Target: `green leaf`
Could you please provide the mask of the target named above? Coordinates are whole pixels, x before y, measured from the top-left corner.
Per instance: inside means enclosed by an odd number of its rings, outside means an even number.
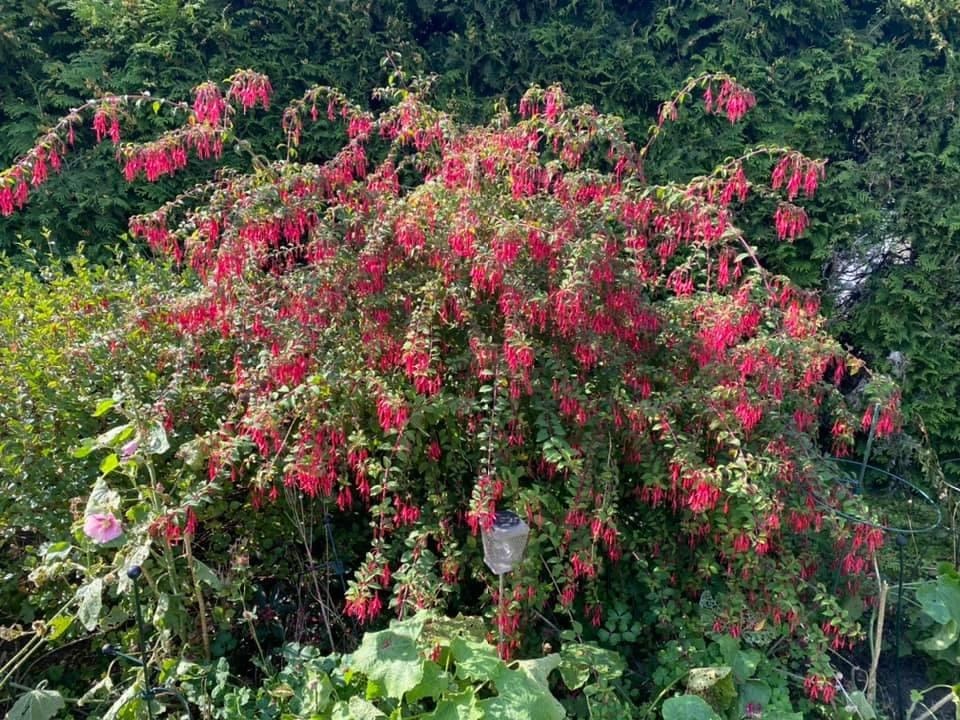
[[[118,513],[120,508],[120,498],[119,494],[111,489],[104,478],[100,476],[94,484],[85,509],[84,514],[87,516],[98,513]]]
[[[764,708],[769,704],[772,693],[770,686],[764,681],[756,679],[751,679],[746,681],[740,689],[739,700],[740,717],[746,717],[750,715],[747,711],[748,706]]]
[[[374,705],[370,702],[358,696],[352,696],[348,702],[340,701],[335,705],[331,716],[331,720],[375,720],[378,718],[388,717]]]
[[[729,635],[722,635],[715,640],[716,645],[719,647],[725,664],[731,666],[737,679],[742,681],[751,676],[755,670],[759,659],[748,655],[744,657],[744,652],[741,650],[739,641],[735,638]]]
[[[47,622],[48,633],[45,639],[49,642],[57,639],[63,635],[69,628],[74,620],[74,616],[70,615],[57,615]]]
[[[664,702],[662,710],[663,720],[721,720],[708,703],[700,697],[695,695],[682,695],[669,698]]]
[[[110,398],[99,401],[92,415],[94,417],[101,417],[113,408],[116,403],[116,399]]]
[[[570,690],[576,690],[582,687],[589,681],[591,670],[590,666],[584,663],[575,662],[568,662],[565,658],[559,668],[564,685]]]
[[[623,660],[616,652],[588,644],[572,644],[565,644],[561,651],[561,662],[558,667],[564,683],[568,689],[573,690],[579,689],[589,681],[591,674],[595,672],[599,678],[614,680],[622,674],[624,667]]]
[[[55,560],[63,560],[68,557],[73,548],[72,544],[67,541],[58,541],[60,542],[50,543],[42,547],[41,552],[45,563]]]
[[[104,448],[117,446],[132,435],[134,431],[133,426],[128,423],[122,425],[116,426],[108,430],[97,437],[94,442],[96,448]]]
[[[552,671],[560,666],[561,662],[561,658],[559,654],[553,653],[540,658],[517,661],[518,670],[524,673],[531,679],[546,688],[549,688],[548,676]]]
[[[425,618],[420,614],[404,621],[392,621],[389,628],[383,631],[365,634],[360,647],[344,663],[365,674],[368,678],[382,684],[388,696],[392,698],[402,699],[404,694],[414,688],[422,681],[424,674],[423,663],[416,642],[422,630]]]
[[[493,680],[499,694],[495,697],[483,700],[478,703],[484,713],[484,717],[490,720],[527,720],[531,718],[546,720],[563,720],[566,714],[562,705],[553,697],[548,688],[525,672],[504,668]]]
[[[941,574],[936,580],[922,585],[916,590],[916,598],[925,613],[939,624],[946,624],[952,620],[960,624],[960,579],[948,574]]]
[[[941,652],[946,650],[954,644],[960,636],[960,626],[955,620],[951,619],[945,624],[940,625],[932,637],[916,642],[917,646],[929,652]]]
[[[89,583],[80,587],[75,596],[79,603],[77,618],[88,631],[94,631],[97,627],[102,608],[102,600],[103,582],[102,578],[96,578]]]
[[[426,697],[437,699],[450,687],[451,682],[450,677],[437,663],[428,660],[423,663],[423,677],[420,683],[406,694],[405,698],[407,702],[414,703]]]
[[[97,447],[96,438],[85,438],[80,446],[73,449],[71,452],[72,457],[79,459],[86,457]]]
[[[103,720],[115,720],[119,717],[122,717],[130,711],[125,708],[136,708],[136,703],[141,687],[135,684],[130,684],[124,691],[107,710],[103,716]]]
[[[423,716],[425,720],[481,720],[485,717],[477,702],[473,688],[468,688],[464,692],[456,694],[449,694],[439,701],[435,711]]]
[[[223,584],[215,572],[208,566],[204,563],[194,558],[193,561],[196,574],[199,581],[206,584],[216,591],[223,589]]]
[[[56,716],[60,710],[65,707],[65,703],[59,692],[42,689],[36,689],[27,692],[20,696],[5,716],[5,720],[48,720]]]
[[[111,453],[102,460],[99,468],[102,475],[105,476],[115,469],[119,466],[119,459],[116,453]]]
[[[150,427],[145,443],[144,449],[148,454],[161,455],[169,450],[169,443],[166,432],[162,424],[156,423]]]
[[[857,708],[858,716],[858,720],[876,720],[876,713],[874,709],[870,704],[862,691],[855,691],[849,694],[849,701]]]
[[[453,618],[444,616],[430,617],[424,627],[423,634],[421,640],[422,644],[427,647],[441,646],[448,647],[452,639],[458,636],[470,638],[481,642],[486,635],[486,626],[483,620],[476,617],[459,615]]]
[[[728,666],[712,666],[708,667],[693,668],[689,671],[686,685],[688,692],[705,698],[712,706],[725,711],[732,705],[737,695],[734,683],[732,668]]]
[[[154,114],[158,114],[162,106],[162,103],[158,100],[154,100],[151,106],[154,113]]]
[[[152,539],[148,534],[144,534],[143,539],[136,545],[127,544],[124,549],[125,555],[122,562],[124,567],[128,568],[138,565],[142,565],[150,556],[150,548],[152,543]],[[120,594],[124,594],[130,591],[133,581],[128,576],[126,572],[121,572],[118,576],[118,584],[117,589]]]
[[[456,664],[456,677],[469,680],[486,681],[497,677],[506,666],[498,656],[494,648],[487,643],[456,637],[451,642],[450,648]]]

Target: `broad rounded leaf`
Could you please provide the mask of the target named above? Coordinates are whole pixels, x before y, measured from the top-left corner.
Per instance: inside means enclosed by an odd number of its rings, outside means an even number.
[[[439,701],[436,708],[433,712],[423,716],[425,720],[483,720],[484,714],[477,702],[473,688],[468,688],[464,692],[456,694],[449,694]]]
[[[559,666],[559,670],[564,683],[569,690],[576,690],[586,684],[594,671],[601,679],[614,680],[622,674],[624,667],[623,659],[616,652],[588,644],[565,645],[561,651],[561,662]]]
[[[751,679],[746,681],[740,689],[739,700],[739,705],[740,715],[745,717],[750,715],[749,710],[764,709],[769,704],[772,693],[770,686],[764,681],[756,679]]]
[[[335,705],[331,716],[332,720],[376,720],[387,716],[372,703],[358,696],[350,697],[349,702],[340,701]]]
[[[402,699],[403,695],[414,688],[422,681],[424,674],[423,662],[416,642],[419,637],[424,621],[422,617],[417,616],[408,620],[400,622],[394,621],[387,630],[365,634],[359,649],[345,662],[374,681],[382,685],[388,697]]]
[[[960,626],[955,620],[951,619],[938,627],[934,635],[930,638],[917,642],[917,646],[929,652],[943,652],[952,646],[960,636]]]
[[[118,514],[120,507],[120,497],[118,493],[110,488],[104,478],[100,476],[94,484],[89,497],[85,508],[84,515],[88,516],[99,513],[111,513]]]
[[[485,642],[479,642],[459,637],[452,639],[450,648],[456,664],[456,676],[463,679],[481,681],[486,681],[496,678],[506,667],[505,663],[501,660],[492,646]]]
[[[77,617],[86,629],[92,632],[97,628],[102,607],[102,601],[103,579],[96,578],[89,583],[81,587],[76,594],[79,605],[77,613]]]
[[[668,699],[664,702],[662,710],[663,720],[720,720],[720,717],[705,700],[698,696],[692,695],[680,695]]]
[[[199,560],[194,559],[195,570],[199,581],[206,584],[216,591],[221,590],[224,586],[218,575],[208,566]]]
[[[428,660],[423,663],[423,677],[420,683],[406,694],[406,701],[412,703],[426,697],[437,699],[450,687],[451,682],[450,675],[443,670],[437,663]]]
[[[725,711],[732,705],[737,696],[737,692],[734,684],[732,668],[728,666],[712,666],[691,669],[688,675],[686,685],[688,692],[703,697],[712,706]]]
[[[876,720],[877,715],[873,707],[871,706],[863,692],[858,690],[850,693],[849,698],[850,703],[857,709],[858,716],[858,720]]]
[[[5,716],[5,720],[48,720],[56,716],[60,710],[65,707],[65,703],[59,692],[42,689],[35,689],[27,692],[20,696]]]
[[[549,687],[548,676],[552,671],[560,666],[561,659],[559,654],[553,653],[540,658],[517,661],[518,670],[524,673],[534,681],[546,688]]]
[[[156,423],[150,427],[144,446],[144,450],[149,454],[160,455],[166,452],[170,448],[168,437],[163,425]]]
[[[496,677],[494,681],[498,693],[496,697],[483,700],[477,704],[483,709],[485,719],[493,720],[528,720],[533,717],[542,720],[563,720],[565,713],[563,706],[553,697],[548,688],[525,672],[504,668]]]

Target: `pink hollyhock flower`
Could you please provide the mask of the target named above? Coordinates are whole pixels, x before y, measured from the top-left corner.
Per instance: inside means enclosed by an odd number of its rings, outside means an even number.
[[[95,542],[101,544],[107,543],[115,539],[121,535],[123,531],[120,521],[111,513],[95,513],[86,517],[84,525],[84,533]]]
[[[125,462],[131,459],[135,456],[139,449],[139,440],[133,439],[122,446],[121,451],[121,457]]]

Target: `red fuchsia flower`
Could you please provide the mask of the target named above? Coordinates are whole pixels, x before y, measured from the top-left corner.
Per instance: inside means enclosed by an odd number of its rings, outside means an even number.
[[[709,483],[701,481],[697,483],[688,497],[686,503],[690,510],[695,513],[701,513],[714,508],[719,500],[720,494],[720,489]]]
[[[337,494],[336,503],[341,512],[344,512],[353,506],[353,497],[351,489],[349,486],[341,486]]]
[[[876,431],[876,435],[881,438],[892,434],[898,430],[897,417],[896,412],[888,408],[882,412],[877,424]]]
[[[198,522],[198,519],[193,509],[189,507],[184,511],[184,525],[183,530],[184,534],[191,537],[195,536]]]
[[[95,112],[92,123],[97,143],[101,142],[108,132],[108,115],[102,107]]]
[[[757,104],[753,93],[731,80],[727,79],[722,84],[719,93],[714,101],[711,88],[708,88],[709,96],[705,95],[705,104],[709,113],[712,109],[714,114],[725,115],[731,123],[737,122],[752,108]]]
[[[396,525],[399,527],[415,524],[420,518],[421,513],[420,508],[411,504],[405,502],[399,498],[395,498],[394,502],[396,510]]]
[[[244,112],[254,107],[259,102],[264,109],[269,109],[269,104],[272,88],[267,76],[250,70],[240,70],[230,78],[231,84],[226,96],[227,100],[239,102]]]
[[[593,627],[598,627],[602,624],[603,608],[601,604],[597,603],[598,604],[587,604],[585,607],[585,612]]]
[[[351,139],[366,140],[369,136],[373,127],[373,121],[367,115],[357,114],[350,117],[347,130],[348,135]]]
[[[806,212],[801,208],[790,203],[781,203],[778,206],[774,216],[774,221],[777,235],[780,240],[784,240],[791,242],[802,234],[808,223],[808,218]]]
[[[358,594],[357,596],[347,599],[344,612],[347,616],[356,618],[359,623],[363,624],[372,620],[379,616],[383,606],[379,593],[373,593],[369,595]]]
[[[793,414],[793,421],[800,432],[805,432],[813,426],[813,421],[817,419],[815,415],[805,410],[795,410]]]
[[[119,537],[123,532],[122,525],[112,512],[105,513],[96,513],[86,516],[84,524],[84,533],[92,540],[96,543],[101,544],[109,543]]]
[[[878,438],[886,437],[896,432],[899,428],[899,395],[897,394],[890,398],[886,405],[881,408],[879,405],[871,405],[867,407],[861,421],[861,429],[865,431],[869,430],[873,424],[875,412],[880,412],[874,430]]]
[[[744,553],[748,551],[750,547],[750,541],[749,536],[744,532],[742,532],[734,539],[733,546],[734,551],[738,553]]]
[[[813,700],[818,700],[826,704],[830,704],[833,700],[836,694],[836,685],[834,680],[822,676],[810,675],[805,678],[804,683],[804,689],[808,696]]]
[[[47,165],[47,155],[44,147],[37,147],[34,153],[32,170],[31,185],[35,188],[40,186],[46,181],[48,176]]]
[[[386,397],[380,397],[377,402],[378,421],[384,431],[388,431],[392,430],[403,431],[409,419],[409,409],[405,404],[400,401],[392,401]]]
[[[558,88],[552,86],[544,94],[544,113],[549,122],[554,122],[558,116],[563,111],[564,103],[563,91]]]
[[[793,200],[802,190],[807,197],[811,197],[817,190],[819,180],[825,176],[825,163],[810,160],[799,153],[793,152],[786,154],[779,160],[772,173],[771,184],[775,191],[785,186],[788,200]]]
[[[669,100],[661,105],[658,115],[658,125],[662,127],[667,121],[676,121],[678,117],[678,113],[676,103]]]
[[[206,82],[194,88],[195,98],[193,109],[198,123],[207,123],[214,126],[219,126],[226,113],[227,106],[218,85],[212,82]]]
[[[735,408],[735,414],[741,423],[745,433],[748,434],[759,424],[763,416],[763,408],[759,406],[754,406],[746,400],[741,400]]]
[[[728,206],[735,197],[742,203],[746,201],[749,191],[749,183],[746,177],[742,164],[737,163],[736,169],[729,177],[721,192],[720,201],[722,206]]]
[[[836,420],[831,429],[831,433],[833,437],[833,453],[839,457],[843,457],[849,454],[853,441],[853,431],[852,427],[842,420]]]

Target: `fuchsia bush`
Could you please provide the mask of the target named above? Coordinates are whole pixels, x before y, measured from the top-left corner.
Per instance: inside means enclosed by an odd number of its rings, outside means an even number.
[[[243,173],[226,172],[129,224],[133,233],[198,276],[201,290],[158,307],[142,323],[175,327],[195,356],[190,372],[206,373],[233,397],[232,414],[203,438],[205,472],[247,486],[254,508],[293,491],[369,519],[369,551],[353,575],[344,612],[366,623],[390,605],[396,612],[445,603],[462,579],[483,574],[473,536],[489,523],[496,509],[514,508],[532,525],[534,541],[522,567],[512,574],[498,620],[511,651],[536,610],[565,608],[598,625],[611,592],[603,580],[618,562],[644,569],[637,588],[673,588],[692,609],[707,588],[721,601],[703,629],[736,636],[764,627],[799,639],[811,664],[807,690],[828,702],[826,649],[852,643],[861,633],[823,583],[841,575],[836,593],[857,595],[882,536],[829,514],[830,505],[851,501],[821,475],[821,444],[845,454],[859,424],[836,388],[860,364],[824,331],[817,298],[764,271],[735,221],[738,208],[751,201],[772,202],[775,234],[788,242],[804,231],[808,218],[795,199],[815,193],[825,165],[788,148],[759,147],[683,184],[651,186],[643,174],[648,150],[695,91],[703,90],[706,111],[736,122],[755,104],[753,95],[724,74],[699,77],[663,106],[648,143],[638,149],[625,135],[620,120],[570,104],[559,87],[533,88],[521,100],[519,118],[503,110],[485,126],[467,127],[427,104],[417,87],[380,90],[381,114],[368,113],[330,88],[314,88],[282,113],[288,148],[294,149],[312,122],[342,122],[348,138],[340,153],[322,164],[280,161]],[[73,146],[75,129],[89,118],[97,140],[111,140],[127,179],[155,179],[186,166],[190,156],[219,156],[231,136],[233,113],[269,104],[268,79],[247,71],[235,74],[225,92],[211,82],[198,87],[193,107],[141,97],[105,98],[83,106],[43,137],[35,149],[0,177],[0,213],[19,209]],[[159,103],[184,119],[181,127],[145,144],[123,144],[120,125],[135,104]],[[897,428],[897,395],[888,392],[877,435]]]

